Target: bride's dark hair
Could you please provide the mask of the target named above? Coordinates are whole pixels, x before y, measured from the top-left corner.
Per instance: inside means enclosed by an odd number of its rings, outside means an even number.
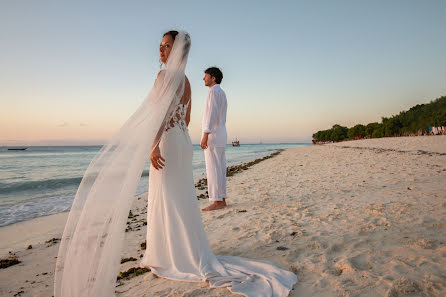
[[[163,34],[163,37],[167,35],[170,35],[175,41],[175,38],[178,34],[179,32],[175,30],[170,30],[172,31],[169,31]]]

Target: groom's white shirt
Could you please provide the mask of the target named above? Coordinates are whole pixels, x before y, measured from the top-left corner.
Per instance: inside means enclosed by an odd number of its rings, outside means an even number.
[[[221,89],[219,84],[216,84],[209,89],[208,94],[206,100],[205,107],[202,124],[202,132],[205,133],[205,132],[209,133],[207,145],[210,147],[225,147],[227,140],[227,133],[225,125],[226,121],[227,103],[226,96],[223,90]]]

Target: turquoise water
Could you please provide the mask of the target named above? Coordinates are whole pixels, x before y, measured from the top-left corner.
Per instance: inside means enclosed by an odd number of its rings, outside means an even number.
[[[69,210],[78,186],[87,167],[92,159],[99,150],[100,146],[41,146],[37,147],[30,147],[24,151],[12,151],[0,146],[0,226],[5,226],[16,222],[29,220],[33,218],[57,213]],[[243,144],[239,147],[226,146],[226,155],[228,166],[265,156],[279,149],[290,148],[309,145],[309,144]],[[199,145],[194,145],[193,166],[195,178],[200,178],[205,176],[204,154]],[[148,188],[148,181],[149,163],[148,160],[137,189],[136,194],[140,194],[146,192]]]

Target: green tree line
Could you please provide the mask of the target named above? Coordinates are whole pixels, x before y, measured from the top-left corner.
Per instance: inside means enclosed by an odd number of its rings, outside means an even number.
[[[350,128],[335,124],[331,129],[319,131],[313,134],[314,141],[340,141],[346,139],[363,138],[365,137],[376,138],[392,136],[400,136],[416,134],[420,131],[424,133],[429,132],[429,126],[446,126],[446,96],[442,96],[426,104],[419,104],[414,106],[407,111],[403,111],[389,118],[383,117],[380,123],[376,122],[370,123],[366,125],[358,124]]]

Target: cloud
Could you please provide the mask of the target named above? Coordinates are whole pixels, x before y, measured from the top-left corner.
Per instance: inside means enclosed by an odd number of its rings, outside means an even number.
[[[80,123],[81,128],[82,127],[87,126],[89,125],[86,123]]]
[[[64,122],[60,124],[59,123],[58,127],[66,127],[70,125],[66,122]]]

